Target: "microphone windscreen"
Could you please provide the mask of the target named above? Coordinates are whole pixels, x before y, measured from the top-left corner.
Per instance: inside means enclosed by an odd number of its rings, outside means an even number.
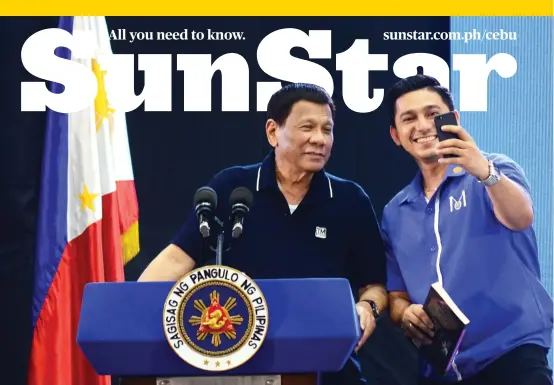
[[[238,203],[242,204],[250,208],[253,203],[253,195],[249,189],[245,187],[236,187],[231,193],[229,200],[229,204],[232,208],[232,206]]]
[[[213,206],[215,210],[217,203],[217,193],[211,188],[206,186],[198,189],[195,194],[193,200],[193,205],[196,206],[202,202],[206,202]]]

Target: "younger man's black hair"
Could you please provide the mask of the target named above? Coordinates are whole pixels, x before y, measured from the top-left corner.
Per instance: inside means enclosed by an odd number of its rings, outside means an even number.
[[[450,111],[454,111],[454,103],[453,98],[449,90],[441,85],[436,79],[430,76],[418,73],[418,74],[401,80],[394,84],[385,96],[384,105],[387,111],[389,118],[389,122],[392,127],[396,127],[395,124],[396,102],[398,98],[410,92],[422,89],[426,89],[438,93],[444,102],[448,107]]]

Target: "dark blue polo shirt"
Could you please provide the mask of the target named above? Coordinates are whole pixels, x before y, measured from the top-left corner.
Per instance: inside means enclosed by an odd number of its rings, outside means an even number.
[[[274,155],[272,151],[262,163],[228,168],[217,174],[208,184],[218,193],[217,217],[225,222],[226,246],[232,248],[223,255],[223,264],[243,271],[253,278],[286,278],[335,277],[348,278],[355,292],[361,286],[375,283],[386,284],[386,259],[378,222],[370,199],[358,184],[329,174],[322,170],[314,175],[308,192],[293,214],[277,185]],[[199,266],[216,257],[201,237],[196,216],[192,210],[187,219],[172,241],[194,259]],[[254,203],[244,222],[244,231],[238,240],[231,240],[228,199],[232,190],[240,186],[248,187],[254,195]],[[215,237],[209,241],[215,246]]]
[[[435,195],[427,202],[424,195],[419,171],[412,182],[394,197],[384,210],[382,228],[386,243],[388,259],[388,290],[393,291],[407,291],[413,303],[423,304],[432,283],[439,281],[470,322],[454,364],[447,380],[455,381],[474,375],[495,359],[520,345],[530,343],[550,348],[553,328],[553,303],[545,288],[541,285],[537,243],[533,227],[518,231],[512,231],[499,222],[494,213],[492,202],[484,186],[458,166],[450,165],[445,177]],[[520,166],[507,156],[500,154],[485,154],[505,176],[517,183],[530,194],[529,184]],[[425,365],[428,376],[433,375]]]

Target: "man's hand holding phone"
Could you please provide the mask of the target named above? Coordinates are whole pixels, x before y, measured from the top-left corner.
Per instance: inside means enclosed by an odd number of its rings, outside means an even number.
[[[418,341],[422,344],[430,344],[431,342],[430,338],[432,338],[434,334],[433,329],[433,323],[423,309],[423,305],[411,304],[403,313],[401,325],[407,336]]]
[[[435,116],[435,126],[439,140],[437,147],[437,155],[441,156],[439,162],[446,164],[456,164],[461,166],[470,174],[481,180],[487,179],[489,172],[489,164],[487,158],[483,155],[473,139],[466,130],[459,125],[456,114],[453,112]]]

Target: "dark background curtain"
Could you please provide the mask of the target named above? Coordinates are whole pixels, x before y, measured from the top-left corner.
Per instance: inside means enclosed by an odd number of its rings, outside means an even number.
[[[183,73],[173,70],[173,112],[144,112],[142,106],[126,115],[140,211],[141,253],[125,267],[127,280],[135,280],[153,257],[163,248],[181,223],[191,204],[194,191],[209,180],[214,173],[227,166],[259,162],[269,150],[264,131],[265,112],[256,112],[256,81],[275,81],[259,69],[256,58],[258,43],[269,33],[280,28],[296,28],[306,31],[316,29],[332,30],[333,59],[313,60],[327,69],[334,77],[337,108],[335,144],[327,170],[341,177],[355,180],[368,192],[380,217],[384,205],[413,177],[416,166],[408,156],[394,145],[389,136],[386,114],[382,108],[367,114],[354,113],[345,106],[341,96],[341,73],[335,70],[335,55],[348,49],[356,39],[369,39],[369,52],[389,55],[389,70],[370,73],[370,88],[389,88],[397,79],[392,70],[393,62],[403,55],[417,52],[434,53],[450,63],[450,46],[448,41],[382,41],[384,31],[450,31],[449,17],[263,18],[107,17],[108,28],[147,32],[192,30],[245,31],[246,41],[168,41],[112,41],[113,53],[211,53],[213,60],[228,52],[240,53],[250,65],[250,112],[221,113],[221,73],[214,74],[212,85],[212,112],[183,112]],[[20,82],[36,80],[21,66],[20,52],[24,41],[36,31],[57,26],[57,17],[0,18],[0,34],[4,37],[0,59],[0,80],[3,96],[0,130],[0,290],[0,346],[3,353],[2,383],[25,385],[31,337],[31,295],[33,276],[35,222],[38,199],[45,113],[20,113]],[[385,317],[361,354],[369,383],[387,385],[412,384],[416,366],[413,349]],[[136,69],[136,94],[143,92],[143,74]],[[295,48],[290,53],[300,58],[309,59],[306,50]]]

